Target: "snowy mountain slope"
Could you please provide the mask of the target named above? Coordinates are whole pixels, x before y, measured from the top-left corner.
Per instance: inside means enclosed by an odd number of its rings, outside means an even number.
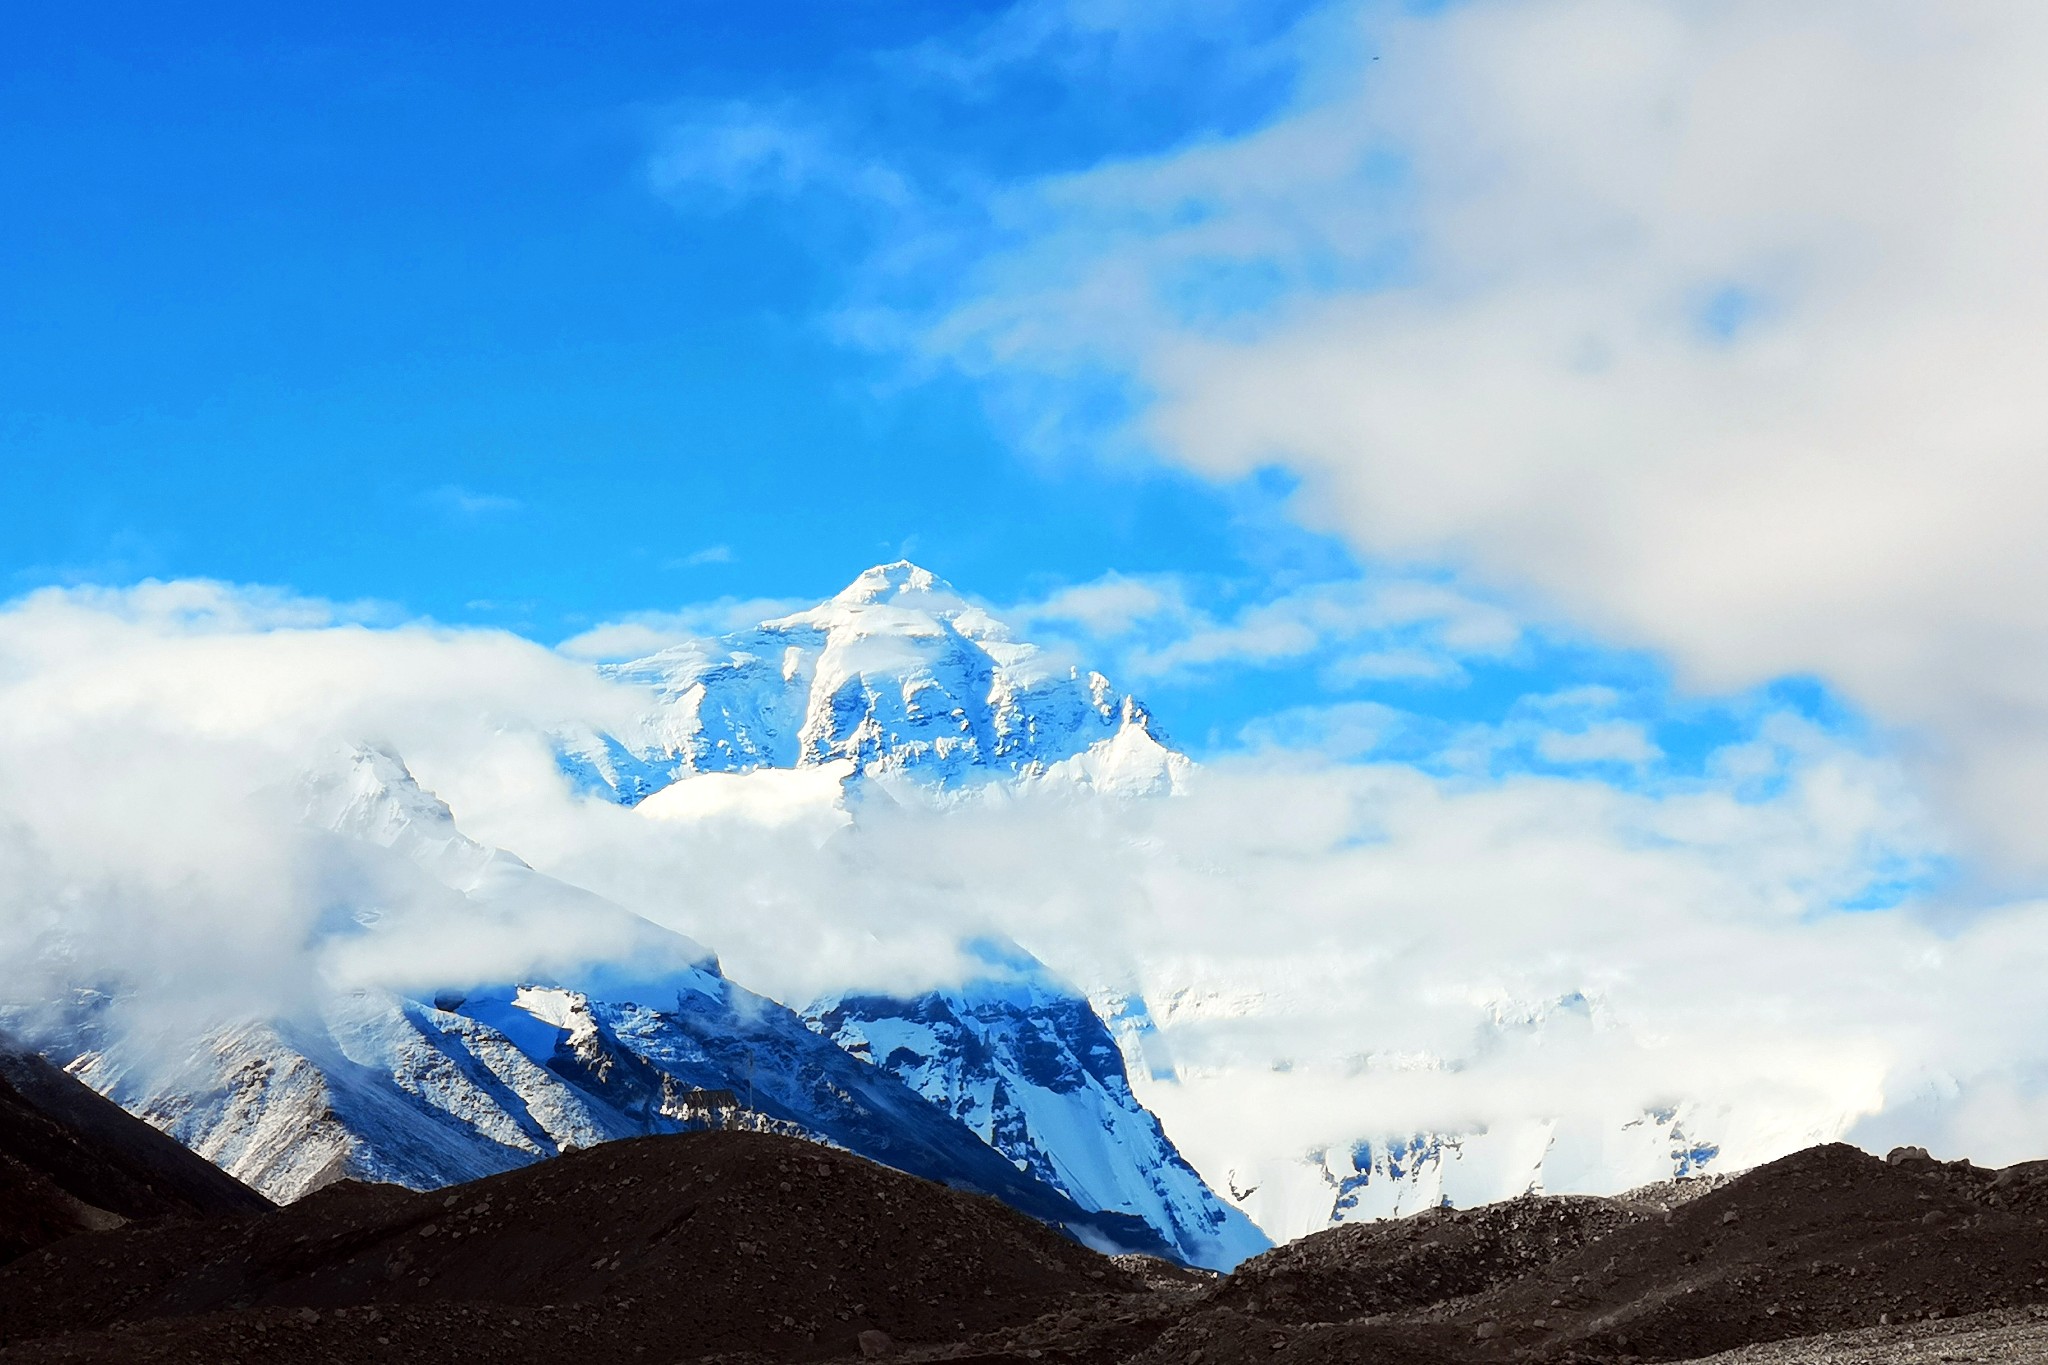
[[[394,752],[363,746],[340,753],[301,789],[307,814],[388,860],[369,884],[397,905],[388,912],[343,916],[324,927],[341,961],[385,960],[421,945],[512,935],[514,947],[533,944],[536,925],[563,962],[596,944],[598,958],[498,987],[461,984],[411,997],[384,989],[341,990],[290,1019],[249,1020],[166,1050],[163,1040],[116,1032],[93,1010],[35,1041],[82,1079],[280,1202],[345,1177],[430,1188],[503,1170],[564,1150],[627,1136],[678,1130],[691,1120],[684,1098],[696,1090],[729,1090],[747,1097],[749,1123],[812,1137],[946,1184],[987,1193],[1101,1246],[1172,1255],[1173,1245],[1136,1215],[1087,1209],[1010,1163],[942,1109],[813,1032],[789,1009],[728,982],[704,948],[463,836],[445,805],[419,788]],[[439,896],[409,893],[399,869],[433,882]]]
[[[1537,1189],[1615,1189],[1702,1169],[1713,1163],[1718,1118],[1683,1110],[1616,1117],[1608,1131],[1567,1134],[1540,1117],[1492,1131],[1327,1133],[1291,1152],[1233,1141],[1228,1076],[1180,1073],[1173,1058],[1176,1034],[1217,1026],[1213,1013],[1267,1007],[1220,982],[1180,984],[1207,998],[1200,1022],[1177,1006],[1155,1020],[1136,991],[1095,995],[1095,1017],[1108,1022],[1128,1075],[1068,1090],[1028,1084],[1030,1038],[1058,1030],[1028,997],[899,1000],[843,998],[810,1007],[814,1024],[962,1119],[994,1147],[1086,1206],[1142,1215],[1186,1257],[1215,1259],[1202,1240],[1215,1210],[1284,1238],[1339,1222],[1407,1214],[1450,1200],[1463,1205]],[[667,737],[652,753],[639,810],[660,820],[808,821],[824,834],[855,821],[861,783],[895,795],[934,791],[942,798],[1041,782],[1136,796],[1177,791],[1187,763],[1154,739],[1135,701],[1111,698],[1099,676],[1055,678],[1042,692],[997,681],[995,655],[970,653],[1002,632],[926,572],[896,564],[872,570],[832,601],[716,647],[694,646],[616,669],[655,697],[648,730]],[[420,793],[381,807],[377,793],[407,786],[373,756],[307,804],[313,818],[396,848],[486,901],[541,874],[461,838],[444,806]],[[1021,727],[1033,734],[1037,758],[992,764],[982,760]],[[925,1029],[897,1066],[866,1030]],[[957,733],[931,728],[938,700],[968,722]],[[595,1010],[634,997],[615,988],[589,988]],[[1084,1058],[1078,1018],[1061,1046]],[[1124,1126],[1165,1124],[1157,1141]],[[1119,722],[1112,731],[1100,705],[1114,701]],[[1195,1190],[1179,1185],[1174,1164],[1187,1169]],[[1114,1097],[1117,1082],[1132,1095],[1128,1110]],[[956,699],[992,698],[981,712]]]
[[[526,868],[525,864],[507,852],[482,845],[458,830],[448,805],[418,785],[397,752],[382,745],[347,746],[305,775],[293,797],[303,823],[393,850],[454,890],[470,891],[493,866]]]
[[[451,1058],[397,999],[369,1007],[358,1000],[349,1024],[253,1021],[220,1029],[192,1042],[166,1064],[158,1047],[118,1043],[107,1049],[66,1056],[62,1037],[39,1040],[48,1052],[84,1081],[275,1200],[287,1203],[341,1177],[429,1188],[507,1170],[539,1155],[541,1150],[490,1090],[478,1084],[479,1066]]]
[[[875,995],[840,995],[817,1001],[804,1011],[812,1026],[854,1055],[897,1077],[963,1123],[1027,1172],[1088,1208],[1131,1214],[1168,1233],[1182,1260],[1224,1270],[1271,1245],[1243,1213],[1220,1200],[1181,1156],[1156,1119],[1133,1096],[1118,1049],[1088,1001],[1063,985],[1039,962],[1012,944],[985,940],[970,946],[985,969],[957,989],[928,992],[908,1000]]]
[[[604,670],[613,679],[648,690],[651,706],[641,726],[629,736],[586,732],[563,739],[563,767],[584,786],[630,805],[693,775],[804,768],[850,760],[857,774],[897,791],[956,792],[1003,777],[1139,794],[1175,790],[1184,782],[1190,762],[1158,739],[1147,711],[1099,675],[1061,666],[923,568],[901,561],[869,569],[828,602],[715,642],[695,642]]]
[[[823,834],[856,823],[863,782],[900,799],[949,799],[1043,784],[1121,796],[1168,795],[1184,789],[1189,761],[1161,744],[1136,700],[1115,695],[1102,675],[1045,670],[1042,657],[927,571],[902,563],[872,568],[831,601],[715,644],[694,644],[611,669],[612,677],[647,688],[654,701],[641,741],[586,745],[585,779],[660,820],[737,819],[783,825],[806,821]],[[1483,1190],[1490,1199],[1544,1186],[1546,1170],[1566,1167],[1541,1124],[1525,1133],[1361,1133],[1340,1142],[1313,1141],[1284,1156],[1235,1148],[1220,1109],[1189,1095],[1210,1093],[1214,1076],[1183,1088],[1164,1032],[1132,991],[1113,1001],[1098,991],[1095,1017],[1112,1021],[1131,1079],[1075,1091],[1028,1087],[1025,1063],[990,1040],[1033,1038],[1049,1021],[1025,998],[895,1000],[851,995],[809,1007],[814,1023],[961,1117],[1002,1151],[1087,1204],[1142,1211],[1196,1257],[1214,1211],[1288,1236],[1344,1220],[1398,1215]],[[1631,1184],[1689,1171],[1710,1148],[1639,1115],[1602,1139]],[[1197,1139],[1185,1154],[1200,1164],[1187,1204],[1155,1187],[1183,1157],[1162,1134],[1157,1142],[1117,1127],[1131,1114]],[[881,1040],[889,1029],[911,1040],[897,1066]],[[1136,1090],[1126,1109],[1114,1089]]]
[[[677,1096],[686,1089],[730,1089],[751,1112],[783,1131],[797,1131],[941,1183],[981,1190],[1036,1216],[1083,1232],[1101,1243],[1172,1254],[1172,1244],[1137,1214],[1091,1208],[1010,1163],[965,1126],[885,1071],[867,1065],[809,1029],[790,1010],[726,981],[716,993],[692,992],[671,1008],[654,1008],[630,1001],[593,999],[579,992],[530,989],[463,1002],[455,1008],[493,1022],[521,1012],[557,1031],[550,1063],[558,1072],[575,1075],[582,1088],[647,1121],[678,1116]],[[531,1049],[546,1045],[545,1037],[509,1026],[507,1032]]]
[[[444,997],[438,1005],[364,992],[338,1001],[317,1024],[250,1023],[218,1031],[192,1044],[166,1069],[154,1047],[120,1045],[65,1057],[54,1039],[41,1040],[76,1076],[281,1203],[344,1177],[432,1189],[611,1139],[682,1130],[688,1122],[684,1098],[693,1091],[730,1089],[753,1113],[745,1122],[822,1141],[950,1186],[981,1191],[1102,1246],[1172,1255],[1173,1247],[1139,1218],[1084,1208],[1003,1159],[965,1127],[888,1075],[846,1054],[775,1003],[725,983],[716,993],[684,989],[671,1006],[601,1001],[558,986],[520,986]]]

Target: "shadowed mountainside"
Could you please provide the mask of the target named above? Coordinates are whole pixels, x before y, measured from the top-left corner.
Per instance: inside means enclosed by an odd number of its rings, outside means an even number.
[[[47,1062],[0,1039],[0,1263],[78,1231],[111,1229],[132,1221],[258,1212],[271,1208],[268,1200]]]

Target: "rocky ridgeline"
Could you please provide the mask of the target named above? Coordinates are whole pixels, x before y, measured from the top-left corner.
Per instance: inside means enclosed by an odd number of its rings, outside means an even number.
[[[149,1219],[109,1231],[73,1233],[0,1267],[0,1361],[491,1359],[504,1362],[945,1360],[1054,1365],[1350,1365],[1623,1364],[1717,1358],[1721,1365],[2048,1359],[2048,1162],[1991,1170],[1902,1150],[1886,1161],[1838,1144],[1809,1150],[1733,1179],[1695,1182],[1617,1199],[1536,1196],[1390,1223],[1339,1227],[1268,1252],[1224,1278],[1139,1257],[1104,1257],[1003,1206],[800,1140],[740,1131],[623,1140],[433,1194],[344,1181],[282,1210]]]
[[[1141,1278],[990,1198],[963,1194],[813,1143],[752,1133],[713,1132],[621,1141],[432,1194],[343,1181],[266,1216],[166,1223],[56,1242],[0,1270],[0,1359],[216,1360],[457,1358],[532,1361],[700,1358],[744,1349],[766,1359],[820,1359],[861,1353],[861,1342],[957,1341],[1023,1322],[1082,1299],[1144,1291]]]

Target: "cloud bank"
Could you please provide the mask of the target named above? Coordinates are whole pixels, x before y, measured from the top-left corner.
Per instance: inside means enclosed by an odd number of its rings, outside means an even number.
[[[422,892],[301,826],[297,784],[345,745],[390,742],[428,764],[495,766],[494,754],[541,747],[540,731],[571,716],[632,714],[625,701],[574,662],[510,634],[392,623],[385,608],[338,606],[275,592],[188,580],[111,589],[42,590],[0,609],[0,881],[0,958],[10,966],[3,995],[13,1003],[50,1001],[70,986],[118,983],[189,1024],[224,1012],[302,1009],[321,979],[317,945],[338,920]]]
[[[1006,232],[919,343],[1009,387],[1028,375],[1118,374],[1156,450],[1218,478],[1280,463],[1304,478],[1299,515],[1375,556],[1432,562],[1534,598],[1613,641],[1664,650],[1696,688],[1726,691],[1784,675],[1818,675],[1903,734],[1924,777],[1981,850],[2030,875],[2044,870],[2033,807],[2048,767],[2048,553],[2036,524],[2048,495],[2048,399],[2034,377],[2048,360],[2048,282],[2036,260],[2048,219],[2047,12],[2022,3],[1642,4],[1627,0],[1476,0],[1424,14],[1337,4],[1302,22],[1294,37],[1299,100],[1256,131],[1012,188],[998,212]]]
[[[553,965],[575,954],[642,951],[596,895],[712,947],[738,981],[796,1003],[833,988],[913,989],[954,979],[963,937],[1006,932],[1116,1010],[1149,1002],[1143,1094],[1211,1180],[1267,1180],[1314,1150],[1390,1134],[1487,1132],[1543,1153],[1554,1189],[1614,1176],[1602,1143],[1647,1109],[1681,1105],[1734,1164],[1844,1133],[1925,1142],[1990,1161],[2037,1155],[2047,1019],[2030,963],[2048,936],[2048,908],[2017,904],[1944,929],[1903,903],[1876,912],[1844,909],[1945,852],[1895,764],[1783,712],[1714,753],[1702,777],[1625,788],[1588,777],[1339,758],[1289,741],[1327,732],[1274,725],[1267,745],[1209,763],[1184,799],[1120,802],[1024,796],[941,811],[873,804],[856,822],[752,819],[743,808],[667,822],[574,794],[553,764],[547,732],[566,723],[621,725],[638,703],[581,663],[503,632],[356,623],[334,606],[214,584],[39,592],[0,611],[0,948],[16,996],[115,979],[136,992],[152,1029],[304,1007],[321,992],[381,982],[426,990],[421,956],[381,954],[335,929],[371,912],[406,923],[450,978]],[[472,837],[516,851],[541,873],[499,915],[444,932],[450,896],[298,821],[297,781],[365,737],[394,745]],[[1633,761],[1642,738],[1598,720],[1611,700],[1586,690],[1530,701],[1498,743],[1578,743],[1587,761]],[[1495,1151],[1473,1188],[1494,1195],[1520,1157]],[[1280,1202],[1264,1210],[1282,1232],[1314,1211]]]

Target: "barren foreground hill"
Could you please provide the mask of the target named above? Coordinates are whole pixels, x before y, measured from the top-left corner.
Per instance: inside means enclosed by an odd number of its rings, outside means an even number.
[[[271,1208],[270,1201],[34,1054],[17,1048],[0,1036],[0,1263],[73,1232],[114,1228],[137,1219],[257,1212]]]
[[[227,1198],[140,1208],[121,1226],[0,1228],[31,1249],[0,1266],[0,1361],[371,1361],[488,1359],[501,1362],[938,1360],[1159,1365],[1686,1361],[1710,1357],[1726,1365],[2048,1360],[2048,1162],[1993,1171],[1904,1151],[1885,1161],[1842,1145],[1810,1149],[1737,1178],[1616,1198],[1542,1197],[1327,1231],[1264,1254],[1223,1279],[1140,1258],[1104,1256],[988,1198],[916,1179],[835,1150],[777,1135],[718,1131],[621,1141],[432,1194],[344,1182],[281,1210]],[[29,1185],[49,1133],[39,1149],[4,1153]]]

